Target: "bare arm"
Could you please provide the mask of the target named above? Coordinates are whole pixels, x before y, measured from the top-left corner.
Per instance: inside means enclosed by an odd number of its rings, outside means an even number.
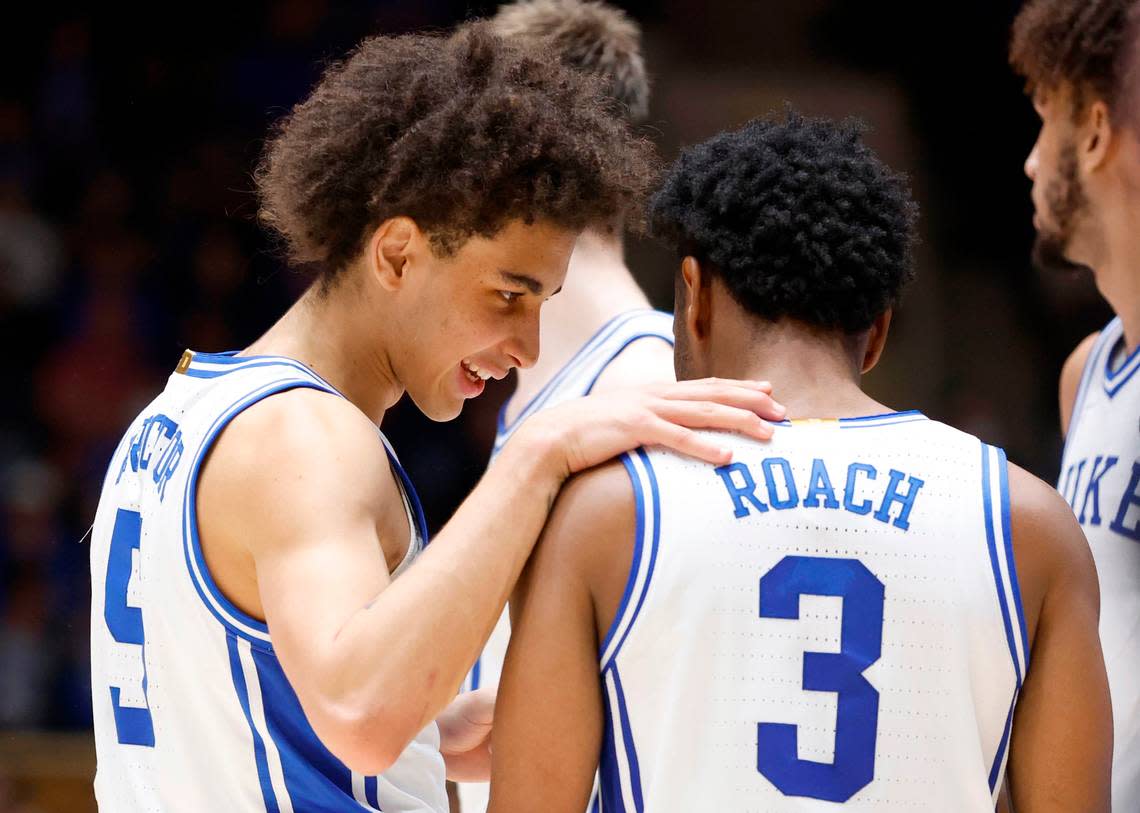
[[[1063,436],[1067,435],[1081,378],[1093,346],[1100,335],[1098,331],[1085,338],[1074,350],[1070,355],[1063,366],[1059,382],[1059,401],[1061,430]]]
[[[1017,467],[1010,466],[1011,524],[1016,559],[1028,623],[1033,632],[1030,664],[1015,713],[1007,778],[1013,809],[1020,813],[1046,813],[1108,811],[1112,746],[1112,723],[1107,681],[1098,633],[1099,591],[1095,569],[1086,540],[1069,507],[1055,490]]]
[[[238,417],[218,441],[201,481],[200,513],[220,521],[210,531],[251,561],[261,610],[271,630],[279,658],[317,735],[343,761],[365,774],[382,772],[396,759],[410,740],[448,704],[493,626],[542,527],[558,487],[567,476],[642,443],[660,442],[720,463],[728,453],[683,426],[721,426],[761,437],[771,433],[755,412],[779,417],[766,393],[756,387],[723,382],[688,382],[657,390],[591,398],[544,411],[522,426],[488,473],[412,569],[392,582],[381,550],[392,548],[394,535],[406,533],[399,496],[373,426],[347,402],[319,392],[298,389],[265,400]]]
[[[605,628],[613,617],[630,565],[636,520],[629,478],[619,463],[612,463],[573,479],[561,493],[537,548],[511,600],[512,634],[500,686],[494,733],[490,812],[542,811],[581,813],[587,806],[602,739],[603,709],[598,659],[599,628]]]

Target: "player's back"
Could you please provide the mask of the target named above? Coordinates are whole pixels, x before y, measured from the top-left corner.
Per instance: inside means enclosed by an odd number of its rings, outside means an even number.
[[[625,458],[637,503],[637,540],[627,590],[600,654],[607,718],[601,763],[602,809],[787,811],[862,810],[992,810],[1004,770],[1014,703],[1028,661],[1028,647],[1011,546],[1005,457],[1001,451],[916,412],[871,418],[787,424],[768,445],[728,435],[735,462],[716,469],[661,450],[640,451]]]
[[[209,573],[198,538],[196,495],[198,471],[215,438],[235,415],[266,397],[301,386],[340,395],[305,366],[287,358],[194,354],[186,353],[161,394],[134,420],[115,453],[106,476],[92,534],[92,687],[98,767],[95,792],[103,811],[340,810],[438,811],[447,809],[436,725],[424,730],[384,776],[364,776],[351,771],[318,741],[277,659],[268,627],[227,601]],[[426,538],[413,489],[392,455],[393,470],[400,479],[413,536],[402,569],[412,560]]]

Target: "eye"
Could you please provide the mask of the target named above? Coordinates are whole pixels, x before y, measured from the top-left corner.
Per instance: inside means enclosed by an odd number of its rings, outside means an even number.
[[[497,292],[507,303],[512,303],[524,294],[520,292],[505,290],[501,290]]]

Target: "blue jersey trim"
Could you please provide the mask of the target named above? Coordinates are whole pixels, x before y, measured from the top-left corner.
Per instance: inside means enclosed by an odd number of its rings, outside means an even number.
[[[618,711],[629,770],[632,795],[637,813],[643,813],[644,806],[639,765],[623,690],[616,663],[610,667],[618,702]]]
[[[378,777],[374,776],[367,776],[364,781],[365,789],[365,796],[367,803],[377,810],[381,810],[378,795]]]
[[[412,508],[418,534],[425,547],[429,541],[428,529],[424,512],[417,492],[410,478],[394,453],[385,442],[385,449],[391,465],[395,471]]]
[[[919,410],[912,409],[896,412],[892,412],[865,416],[834,418],[786,418],[773,424],[780,427],[793,428],[800,426],[815,426],[831,424],[843,429],[869,428],[914,422],[929,421],[928,417]]]
[[[1066,432],[1066,439],[1073,434],[1096,372],[1100,367],[1102,355],[1106,344],[1111,346],[1113,335],[1119,324],[1119,317],[1116,317],[1103,327],[1095,342],[1085,363],[1074,401],[1068,428]]]
[[[647,484],[650,494],[650,507],[653,524],[653,529],[650,542],[649,560],[645,578],[628,624],[612,653],[603,665],[603,669],[614,663],[635,624],[649,590],[655,568],[660,538],[660,505],[659,490],[654,470],[644,449],[639,448],[634,452],[644,468],[648,480]],[[630,578],[635,580],[637,572],[636,566],[640,560],[637,549],[644,545],[645,521],[644,523],[645,495],[635,481],[634,490],[639,519],[638,532],[635,541],[635,558],[631,569]],[[604,657],[609,640],[626,613],[629,595],[623,595],[623,602],[615,617],[614,626],[607,634],[607,645],[603,647],[601,654]],[[627,471],[636,472],[627,463]],[[623,454],[623,463],[627,459]]]
[[[509,434],[528,417],[541,409],[564,380],[587,360],[592,351],[611,337],[618,329],[639,316],[662,312],[652,309],[639,309],[624,312],[613,317],[599,328],[570,358],[562,367],[531,399],[524,407],[516,418],[508,423],[505,416],[509,398],[500,411],[497,424],[498,436],[504,436]]]
[[[602,809],[608,813],[625,813],[624,799],[621,790],[620,772],[617,764],[615,727],[607,689],[604,707],[605,715],[604,734],[600,758],[598,799]]]
[[[253,722],[243,670],[237,648],[237,636],[227,630],[226,637],[232,681],[252,737],[257,774],[266,810],[270,813],[279,813],[279,808],[270,778],[264,742]]]
[[[253,618],[238,608],[224,595],[213,580],[202,553],[198,531],[196,504],[197,483],[200,467],[218,434],[240,413],[264,398],[292,389],[307,388],[327,391],[315,380],[288,379],[271,383],[237,400],[218,416],[207,432],[197,452],[187,481],[183,513],[183,540],[187,568],[200,598],[213,615],[230,631],[242,637],[258,647],[270,647],[268,627],[263,621]]]
[[[630,570],[619,606],[599,649],[599,657],[603,656],[617,632],[625,615],[633,594],[644,546],[645,530],[645,500],[640,482],[640,478],[630,455],[630,453],[622,454],[620,459],[626,469],[632,485],[636,513],[633,555]]]
[[[1112,368],[1113,354],[1118,344],[1123,345],[1125,340],[1122,324],[1118,336],[1113,337],[1112,341],[1106,344],[1103,366],[1104,372],[1104,388],[1107,395],[1111,398],[1131,379],[1140,368],[1140,345],[1136,348],[1123,359],[1114,372]]]
[[[344,397],[342,393],[329,382],[309,367],[295,359],[283,356],[262,355],[239,357],[235,355],[238,351],[227,351],[216,354],[189,351],[191,355],[191,362],[183,374],[194,378],[213,378],[240,370],[268,366],[287,366],[313,378],[333,392]],[[203,369],[202,364],[225,365],[231,369],[220,371]]]
[[[667,337],[658,333],[642,332],[631,336],[610,355],[591,379],[583,393],[588,396],[593,390],[597,382],[606,371],[611,363],[633,343],[646,339],[656,339],[666,342],[670,347],[674,347],[674,339],[671,335]]]
[[[1015,689],[1013,695],[1003,731],[988,778],[990,791],[993,795],[997,788],[997,782],[1010,736],[1014,711],[1018,693]]]
[[[989,458],[990,447],[983,443],[981,447],[982,457],[982,480],[987,546],[1008,646],[1016,676],[1016,688],[1020,689],[1023,677],[1017,653],[1008,605],[1006,599],[1003,579],[1000,570],[995,535],[995,522],[991,496],[991,476]]]
[[[1009,483],[1008,485],[1008,462],[1004,450],[996,448],[999,460],[999,488],[1001,499],[1002,524],[1008,575],[1013,596],[1014,608],[1018,623],[1018,627],[1022,643],[1024,670],[1028,672],[1030,660],[1030,651],[1023,605],[1012,542]]]
[[[296,694],[273,653],[251,648],[256,675],[262,694],[262,702],[267,730],[277,748],[287,791],[296,811],[323,810],[358,811],[360,806],[353,796],[351,770],[332,754],[316,735],[304,714]]]

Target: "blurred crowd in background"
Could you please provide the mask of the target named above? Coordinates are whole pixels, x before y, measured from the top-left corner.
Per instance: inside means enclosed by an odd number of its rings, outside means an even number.
[[[0,103],[0,336],[5,384],[0,402],[0,729],[85,729],[91,718],[87,664],[89,588],[87,534],[108,460],[130,418],[158,392],[186,347],[209,352],[240,348],[259,335],[308,283],[304,275],[286,268],[256,222],[251,173],[269,125],[311,88],[323,65],[369,34],[447,27],[494,10],[494,4],[453,0],[386,2],[283,1],[149,11],[153,18],[129,12],[25,8],[26,22],[9,27],[8,62]],[[654,93],[647,132],[669,161],[681,146],[791,102],[807,114],[862,117],[873,127],[869,142],[888,163],[909,173],[923,211],[919,277],[899,312],[884,366],[867,381],[876,396],[899,408],[917,408],[1007,448],[1012,459],[1053,481],[1060,455],[1055,382],[1066,352],[1109,317],[1087,278],[1040,275],[1029,264],[1031,206],[1021,164],[1035,137],[1036,117],[1004,61],[1016,0],[967,0],[925,4],[823,0],[705,3],[698,0],[645,0],[621,5],[641,24]],[[494,414],[511,387],[506,381],[472,404],[452,424],[432,424],[403,402],[383,424],[422,495],[431,526],[437,528],[480,475],[493,434]],[[641,238],[630,238],[628,258],[658,307],[671,309],[673,257]]]

